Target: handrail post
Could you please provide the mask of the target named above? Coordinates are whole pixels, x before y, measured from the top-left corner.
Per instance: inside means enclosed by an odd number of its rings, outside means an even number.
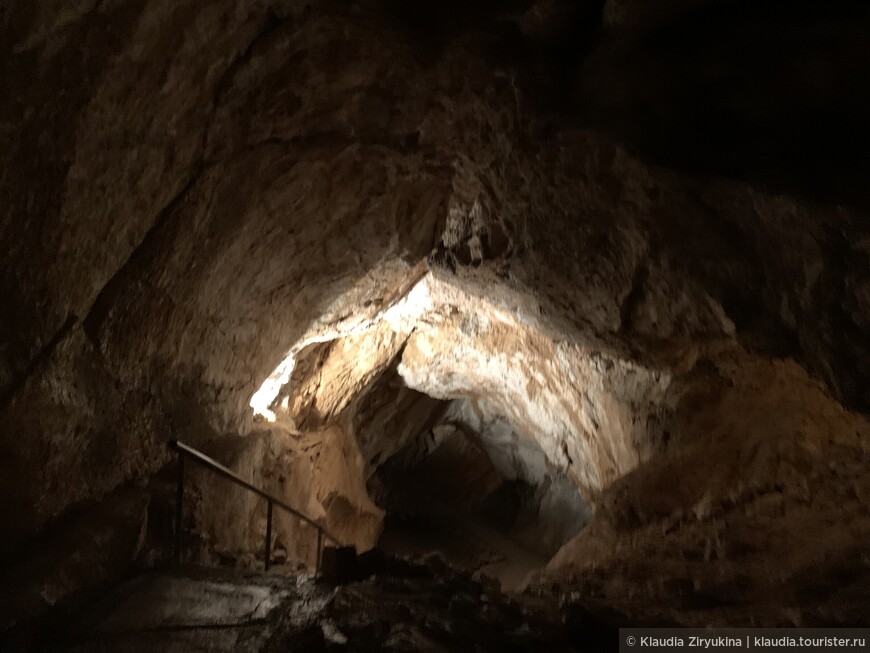
[[[267,514],[266,537],[265,546],[264,563],[265,571],[268,571],[270,567],[271,547],[273,505],[271,500],[267,500]]]
[[[182,558],[182,540],[183,506],[184,482],[184,464],[185,456],[183,451],[179,449],[178,454],[177,481],[176,510],[175,537],[175,558],[177,564],[181,564]]]
[[[319,573],[322,562],[324,543],[324,536],[336,544],[340,542],[313,520],[281,499],[250,483],[228,468],[194,448],[178,440],[170,440],[168,445],[178,453],[176,513],[175,518],[175,559],[180,564],[182,560],[183,536],[183,514],[185,459],[189,459],[196,463],[267,500],[267,522],[264,563],[267,571],[271,565],[272,528],[273,506],[277,505],[300,520],[300,524],[307,524],[317,529],[316,573]]]
[[[321,567],[322,551],[323,532],[319,527],[317,530],[317,547],[316,560],[315,575],[319,575]]]

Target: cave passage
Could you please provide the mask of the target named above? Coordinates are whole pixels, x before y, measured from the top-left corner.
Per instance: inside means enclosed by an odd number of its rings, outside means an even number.
[[[529,437],[516,433],[510,423],[484,414],[473,400],[463,399],[451,401],[440,423],[427,432],[420,434],[379,467],[369,482],[370,492],[386,510],[384,529],[377,547],[399,556],[418,556],[437,551],[459,569],[484,574],[498,581],[505,591],[521,590],[530,573],[542,570],[553,555],[585,526],[591,516],[589,507],[569,479],[549,465],[541,449]]]
[[[870,197],[870,4],[865,0],[346,0],[85,0],[27,0],[0,8],[0,625],[0,650],[17,652],[504,650],[567,651],[616,648],[615,628],[626,625],[802,627],[870,624]],[[180,471],[169,441],[200,450],[311,521],[268,509],[267,500],[196,468]],[[323,567],[314,522],[332,535]],[[268,523],[273,566],[263,574]]]
[[[524,421],[533,436],[514,428],[502,407],[514,402],[505,392],[528,385],[527,375],[536,373],[528,364],[500,367],[498,343],[486,338],[522,339],[530,329],[520,324],[517,317],[428,273],[374,317],[335,331],[315,332],[296,344],[251,399],[251,410],[274,429],[286,429],[298,438],[315,438],[331,429],[341,429],[358,448],[340,471],[360,474],[365,482],[353,484],[363,496],[341,498],[358,506],[374,504],[383,511],[381,536],[365,544],[404,557],[416,558],[437,552],[459,569],[484,574],[498,581],[505,590],[518,590],[532,571],[541,571],[554,554],[583,528],[592,514],[588,503],[566,472],[564,457],[549,458],[536,438],[552,437],[527,414]],[[330,526],[352,532],[356,527],[353,511],[344,513],[346,522]],[[340,488],[340,481],[323,476],[317,481]],[[491,369],[487,373],[476,365],[488,357]],[[370,533],[372,525],[366,520],[364,530]]]

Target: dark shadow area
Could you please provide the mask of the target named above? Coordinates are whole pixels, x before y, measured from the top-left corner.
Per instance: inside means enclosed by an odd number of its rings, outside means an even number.
[[[865,181],[870,170],[870,123],[870,5],[850,0],[784,3],[766,0],[714,3],[665,23],[612,29],[579,71],[571,91],[578,123],[612,131],[652,162],[693,172],[727,176],[820,201],[847,202],[862,206],[870,205],[870,188]]]
[[[589,509],[572,483],[555,469],[535,477],[528,471],[538,463],[532,459],[524,460],[518,449],[489,431],[484,434],[467,432],[463,429],[442,425],[418,438],[425,443],[412,442],[379,467],[369,484],[370,491],[387,513],[379,546],[392,554],[414,558],[436,553],[458,569],[496,580],[506,592],[520,589],[531,572],[542,569],[558,549],[582,529],[589,517]],[[529,450],[543,457],[535,445],[528,443]]]

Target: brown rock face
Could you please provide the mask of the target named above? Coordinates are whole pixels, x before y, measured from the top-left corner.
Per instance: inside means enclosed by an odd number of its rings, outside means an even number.
[[[744,353],[728,351],[716,353],[692,373],[704,379],[689,382],[668,421],[670,443],[667,451],[612,485],[604,492],[592,527],[564,548],[549,565],[552,574],[587,597],[649,622],[673,621],[698,626],[714,622],[796,625],[861,622],[867,614],[861,588],[867,583],[867,568],[861,560],[865,546],[856,536],[870,526],[865,493],[868,456],[868,421],[845,411],[792,362],[748,360]],[[851,569],[849,579],[833,580],[844,567]]]
[[[470,520],[514,507],[500,535],[551,560],[539,587],[558,581],[567,603],[622,613],[626,620],[720,625],[866,623],[870,508],[870,221],[867,214],[868,9],[860,3],[802,3],[789,15],[765,1],[754,8],[716,0],[569,2],[559,0],[425,3],[409,8],[390,2],[123,0],[69,6],[36,0],[0,11],[0,145],[0,555],[33,573],[34,588],[67,569],[62,553],[34,564],[30,549],[85,513],[74,533],[107,532],[118,542],[100,568],[117,575],[141,553],[141,519],[122,515],[123,498],[156,487],[170,462],[165,442],[174,437],[202,447],[328,527],[342,543],[365,551],[385,537],[391,506],[407,507],[419,493],[408,479],[431,479],[427,501]],[[210,557],[250,558],[262,549],[264,506],[200,474],[192,476],[192,525]],[[314,534],[288,517],[276,521],[276,544],[294,569],[312,566]],[[9,624],[39,612],[38,588]],[[79,588],[71,580],[43,603],[53,603]]]

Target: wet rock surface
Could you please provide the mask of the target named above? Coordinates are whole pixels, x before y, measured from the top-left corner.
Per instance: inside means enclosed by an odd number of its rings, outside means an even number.
[[[377,553],[355,560],[356,569],[340,578],[290,578],[282,576],[191,568],[171,572],[153,573],[131,580],[77,614],[65,634],[74,645],[46,642],[46,650],[75,652],[202,651],[433,651],[571,651],[584,650],[560,621],[558,606],[540,599],[510,600],[491,585],[484,585],[454,571],[434,558],[425,565],[414,565]],[[605,637],[606,630],[588,631],[587,636]]]

